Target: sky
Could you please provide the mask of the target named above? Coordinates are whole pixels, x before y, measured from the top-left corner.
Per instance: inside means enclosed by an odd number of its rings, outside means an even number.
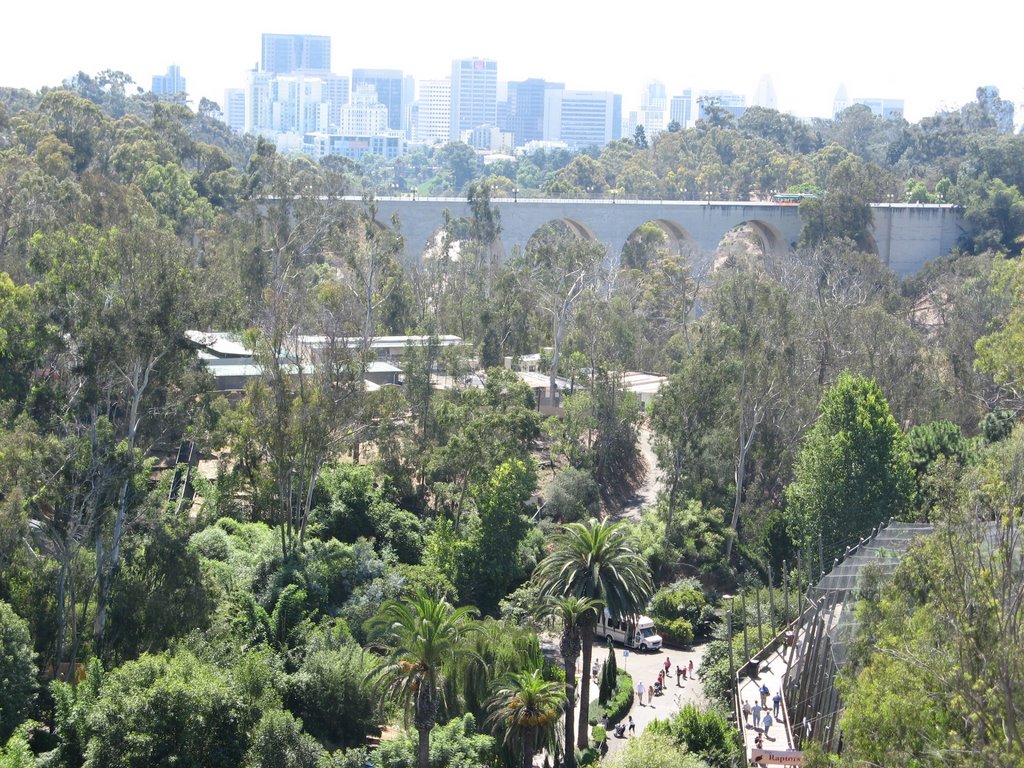
[[[978,85],[998,85],[1003,98],[1017,103],[1017,123],[1024,117],[1024,55],[1018,41],[1024,24],[1024,4],[1011,0],[981,0],[955,4],[947,0],[860,0],[856,2],[741,0],[617,2],[565,0],[487,2],[307,0],[298,3],[224,0],[170,0],[156,4],[113,0],[27,2],[16,0],[0,14],[0,85],[33,89],[56,85],[80,70],[92,74],[108,68],[126,72],[145,88],[172,63],[180,65],[193,106],[204,96],[222,104],[224,88],[244,86],[245,72],[258,62],[262,32],[332,36],[332,69],[341,75],[361,66],[400,69],[420,80],[449,76],[452,59],[477,56],[497,60],[500,81],[541,77],[575,90],[607,90],[622,94],[624,111],[637,107],[643,85],[654,78],[664,83],[671,97],[685,88],[734,91],[751,96],[763,75],[771,76],[781,110],[803,117],[829,117],[838,85],[845,84],[850,97],[904,98],[907,119],[913,122],[946,108],[955,108],[973,99]]]

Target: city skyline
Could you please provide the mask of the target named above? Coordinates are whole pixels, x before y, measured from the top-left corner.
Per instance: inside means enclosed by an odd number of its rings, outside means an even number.
[[[158,33],[135,4],[114,0],[84,6],[58,0],[55,9],[61,25],[42,25],[31,10],[21,7],[8,10],[0,37],[0,85],[31,88],[56,85],[79,70],[92,74],[106,68],[123,70],[147,90],[152,77],[176,63],[188,81],[193,107],[204,96],[222,105],[225,89],[244,86],[246,71],[259,64],[263,32],[320,35],[333,38],[332,70],[345,75],[357,68],[398,69],[421,80],[445,78],[454,59],[478,57],[497,61],[500,82],[538,78],[565,83],[566,89],[611,91],[623,95],[623,110],[635,109],[648,80],[664,82],[669,98],[686,90],[730,90],[751,97],[764,74],[772,78],[780,109],[802,117],[829,117],[837,88],[843,83],[852,97],[903,98],[910,121],[973,101],[976,87],[995,84],[1005,99],[1019,103],[1024,95],[1024,76],[1014,58],[1013,23],[993,25],[992,18],[1023,15],[985,0],[973,5],[970,15],[920,14],[914,9],[870,0],[843,14],[835,10],[823,21],[819,5],[799,0],[783,5],[740,1],[722,9],[669,7],[649,9],[642,14],[596,12],[581,3],[547,4],[525,0],[484,18],[454,9],[395,0],[384,24],[378,8],[326,6],[323,13],[305,13],[296,21],[278,6],[259,2],[234,9],[182,0],[159,19]]]

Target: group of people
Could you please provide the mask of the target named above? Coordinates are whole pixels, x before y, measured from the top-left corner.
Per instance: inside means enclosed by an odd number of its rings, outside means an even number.
[[[762,738],[761,733],[768,734],[770,727],[779,719],[782,700],[781,692],[776,692],[772,699],[772,707],[770,712],[768,705],[768,698],[770,691],[765,683],[759,688],[760,701],[755,701],[752,706],[748,700],[743,702],[742,710],[746,724],[749,728],[752,719],[754,729],[759,731],[758,739]]]
[[[644,706],[644,696],[646,692],[648,706],[652,704],[654,695],[661,695],[665,689],[666,679],[670,672],[672,665],[670,658],[666,656],[663,665],[664,669],[659,672],[656,682],[648,686],[641,681],[637,683],[636,689],[637,697],[641,706]],[[692,679],[694,674],[694,666],[691,659],[685,666],[676,666],[677,687],[681,687],[680,679]]]

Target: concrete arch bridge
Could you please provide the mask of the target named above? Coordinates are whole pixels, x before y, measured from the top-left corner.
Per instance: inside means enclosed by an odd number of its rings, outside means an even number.
[[[738,226],[747,225],[759,239],[766,252],[781,253],[796,243],[802,225],[798,206],[768,202],[694,201],[647,201],[643,200],[499,198],[490,200],[493,208],[500,212],[502,230],[500,238],[505,254],[524,249],[531,236],[546,223],[561,221],[583,237],[605,243],[610,257],[616,259],[630,236],[644,223],[653,222],[663,229],[680,252],[693,255],[698,267],[707,267],[723,238]],[[965,231],[960,209],[950,205],[873,204],[874,223],[871,235],[879,258],[902,278],[919,270],[927,261],[948,254]],[[453,219],[471,216],[466,198],[376,197],[377,220],[386,226],[397,213],[405,241],[407,258],[419,258],[442,226],[445,209]]]

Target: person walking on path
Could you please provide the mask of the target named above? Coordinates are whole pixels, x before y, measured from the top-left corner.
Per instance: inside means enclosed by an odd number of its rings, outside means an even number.
[[[652,702],[653,698],[654,690],[654,685],[652,684],[647,687],[648,706],[649,705],[653,706]]]
[[[752,713],[754,728],[758,730],[761,722],[760,716],[762,708],[755,700],[754,704],[752,708]]]
[[[688,663],[688,668],[689,678],[692,679],[694,678],[694,666],[692,658]]]
[[[681,666],[676,666],[677,687],[681,687],[680,679],[681,675],[684,680],[686,673],[685,668]]]
[[[782,699],[781,692],[776,692],[772,700],[773,704],[773,714],[776,720],[779,718],[780,708]]]
[[[642,680],[637,683],[636,688],[637,696],[641,707],[644,706],[643,700],[646,688]]]
[[[670,658],[666,655],[666,657],[663,664],[665,677],[667,678],[670,674],[671,664]]]
[[[631,735],[635,734],[635,722],[630,714],[628,717],[628,734]]]
[[[752,710],[749,701],[744,700],[742,710],[745,720],[745,724],[749,726],[751,714]]]
[[[760,687],[761,706],[763,709],[767,708],[767,698],[770,692],[770,691],[766,684],[762,684],[761,689]]]
[[[770,712],[765,711],[764,717],[762,722],[765,735],[767,736],[770,728],[774,721]]]

